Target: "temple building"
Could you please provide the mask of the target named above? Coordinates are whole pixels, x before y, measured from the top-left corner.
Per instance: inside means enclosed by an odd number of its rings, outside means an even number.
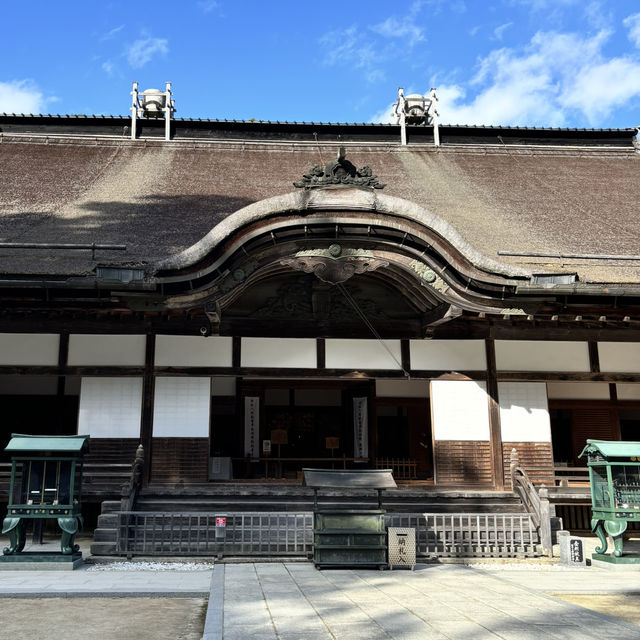
[[[146,451],[146,483],[187,483],[244,479],[297,481],[302,467],[392,468],[397,481],[446,488],[505,489],[512,448],[535,482],[553,484],[559,470],[582,464],[577,458],[587,438],[640,440],[640,226],[637,221],[638,154],[635,128],[608,130],[439,125],[432,108],[435,95],[398,97],[397,124],[340,124],[176,119],[170,90],[139,93],[134,85],[132,117],[0,115],[0,396],[3,409],[0,444],[4,447],[12,434],[88,434],[94,463],[131,463],[140,442]]]

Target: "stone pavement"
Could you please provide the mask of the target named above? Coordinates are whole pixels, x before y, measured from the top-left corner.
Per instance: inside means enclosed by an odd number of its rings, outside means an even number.
[[[157,571],[143,570],[119,571],[92,571],[89,564],[73,571],[24,571],[4,570],[0,571],[0,598],[19,597],[134,597],[138,596],[157,597],[206,597],[210,590],[212,571]]]
[[[171,638],[172,631],[162,623],[158,612],[178,607],[193,621],[199,605],[209,595],[204,634],[205,640],[363,640],[367,639],[428,640],[537,640],[541,638],[569,640],[600,640],[605,637],[627,640],[640,639],[640,626],[591,611],[549,595],[553,593],[586,594],[616,594],[633,602],[640,601],[640,572],[626,573],[590,567],[570,569],[545,564],[419,565],[415,571],[339,570],[318,571],[308,562],[217,564],[213,570],[149,570],[148,565],[131,563],[131,571],[96,570],[87,565],[73,572],[27,571],[0,571],[0,597],[24,599],[24,610],[43,609],[36,599],[62,598],[61,603],[87,597],[107,600],[122,620],[126,598],[134,598],[133,610],[149,614],[139,623],[151,633],[148,637]],[[110,636],[98,621],[97,635],[83,638],[125,638],[120,632]],[[67,619],[69,609],[59,604],[60,621]],[[55,607],[46,619],[56,628]],[[184,606],[170,598],[185,599]],[[89,609],[75,605],[78,613]],[[188,604],[187,598],[200,598]]]
[[[419,565],[416,571],[317,570],[309,563],[218,564],[214,569],[204,640],[378,640],[382,639],[413,640],[538,640],[542,638],[569,640],[600,640],[605,636],[623,640],[639,640],[640,627],[577,606],[547,595],[547,591],[618,593],[640,593],[639,574],[622,574],[594,568],[560,570],[553,566],[496,567],[490,568],[459,565]]]

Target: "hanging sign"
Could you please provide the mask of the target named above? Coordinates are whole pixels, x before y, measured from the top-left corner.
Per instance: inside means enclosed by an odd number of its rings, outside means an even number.
[[[368,422],[367,397],[361,398],[353,398],[353,405],[354,439],[354,458],[368,458]]]
[[[259,397],[245,397],[245,456],[252,458],[260,458],[259,445]]]

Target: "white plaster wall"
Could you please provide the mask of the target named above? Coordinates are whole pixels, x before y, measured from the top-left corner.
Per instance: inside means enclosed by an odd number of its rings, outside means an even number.
[[[443,381],[433,380],[431,384],[432,429],[435,440],[455,440],[488,441],[490,438],[488,397],[486,391],[486,383],[474,381]]]
[[[407,380],[385,379],[376,379],[376,397],[383,397],[414,398],[427,398],[429,395],[429,380]]]
[[[232,338],[219,336],[189,336],[160,335],[156,337],[155,366],[186,366],[199,367],[232,366]]]
[[[6,376],[0,376],[0,395],[56,395],[57,391],[57,382],[58,378],[55,376],[36,376],[8,375]]]
[[[558,341],[554,342],[540,341],[504,341],[496,340],[495,345],[497,370],[510,371],[546,371],[589,372],[590,365],[587,342]]]
[[[316,339],[276,338],[242,338],[241,351],[241,365],[245,367],[316,368],[317,363]]]
[[[605,382],[547,382],[547,395],[549,399],[577,399],[600,400],[608,400],[610,396],[609,391],[609,384]]]
[[[58,365],[59,338],[57,334],[0,333],[0,365],[21,365],[54,366]]]
[[[600,366],[600,371],[605,372],[636,373],[640,372],[640,343],[635,343],[599,342],[598,347]]]
[[[211,381],[209,377],[157,377],[155,383],[154,402],[153,437],[200,437],[204,438],[209,436],[209,427],[211,392]]]
[[[143,366],[145,362],[146,337],[142,335],[107,335],[73,334],[69,336],[69,345],[68,364],[72,366],[90,366],[94,365],[109,366]]]
[[[139,438],[142,402],[142,378],[94,378],[84,377],[81,382],[78,428],[78,433],[101,438]]]
[[[335,339],[327,339],[325,343],[326,347],[325,358],[327,368],[346,369],[401,369],[401,345],[400,340],[383,340],[386,347],[377,340]]]
[[[550,420],[547,401],[546,384],[542,382],[498,382],[498,389],[502,442],[551,442]]]
[[[481,340],[410,340],[410,347],[411,369],[438,370],[486,370],[486,359],[485,342]]]
[[[640,400],[640,384],[628,383],[618,383],[616,387],[617,394],[618,400]]]

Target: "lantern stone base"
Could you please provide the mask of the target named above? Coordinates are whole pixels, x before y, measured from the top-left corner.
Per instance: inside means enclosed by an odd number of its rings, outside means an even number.
[[[17,554],[0,556],[0,570],[17,570],[24,571],[28,570],[47,571],[60,571],[73,570],[79,567],[82,563],[82,553],[80,552],[64,555],[59,552],[22,552]]]
[[[592,556],[592,566],[600,568],[613,569],[619,569],[640,571],[640,555],[626,555],[619,557],[615,557],[614,555],[593,553]]]

